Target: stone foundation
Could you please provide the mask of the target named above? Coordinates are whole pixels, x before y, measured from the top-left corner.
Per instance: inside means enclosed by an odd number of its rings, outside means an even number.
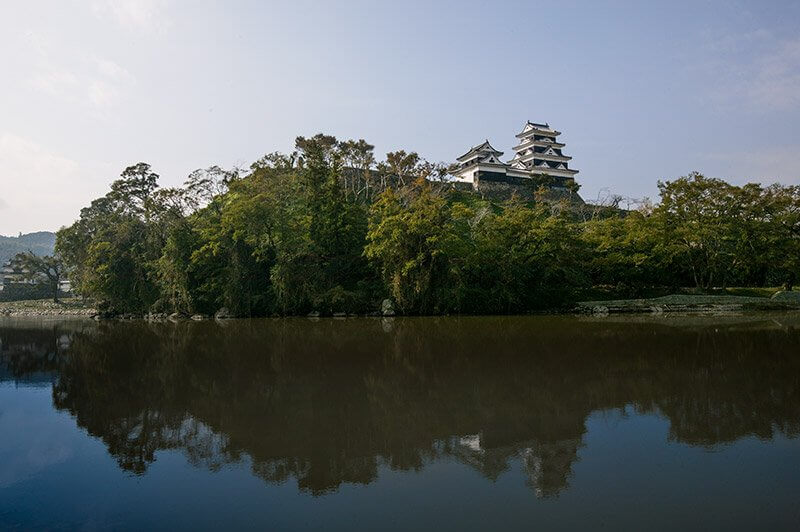
[[[514,177],[501,174],[480,172],[476,175],[472,188],[484,198],[499,201],[505,201],[515,196],[524,201],[534,200],[539,187],[534,180],[527,178]],[[563,200],[573,203],[584,204],[583,200],[576,191],[571,193],[566,187],[567,181],[556,179],[555,183],[547,187],[548,191],[544,197],[549,201],[558,201]]]

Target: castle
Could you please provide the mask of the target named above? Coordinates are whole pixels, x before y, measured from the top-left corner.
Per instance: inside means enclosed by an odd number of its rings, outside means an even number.
[[[465,154],[457,158],[457,162],[449,170],[456,180],[465,183],[471,183],[475,189],[479,190],[502,184],[513,187],[525,187],[532,178],[545,177],[544,183],[553,191],[567,191],[575,189],[575,176],[579,171],[569,167],[570,156],[563,154],[564,143],[558,142],[557,138],[561,133],[548,125],[528,121],[521,132],[517,134],[518,143],[513,149],[515,153],[512,159],[506,163],[499,160],[503,153],[493,148],[488,140],[472,148]]]

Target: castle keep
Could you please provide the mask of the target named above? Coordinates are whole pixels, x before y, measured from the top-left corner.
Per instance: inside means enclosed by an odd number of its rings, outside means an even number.
[[[557,137],[562,134],[548,125],[528,121],[520,133],[516,135],[518,142],[514,149],[514,157],[508,162],[503,162],[500,158],[504,153],[493,148],[488,140],[472,148],[465,154],[457,158],[457,162],[451,167],[450,172],[459,182],[471,183],[476,190],[487,191],[500,189],[520,192],[529,189],[533,178],[546,185],[555,193],[575,190],[575,176],[579,171],[569,167],[569,163],[572,158],[564,153],[565,144],[558,141]]]

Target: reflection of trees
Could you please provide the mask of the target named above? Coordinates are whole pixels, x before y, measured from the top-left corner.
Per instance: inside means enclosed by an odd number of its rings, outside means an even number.
[[[85,322],[62,322],[43,325],[36,322],[15,320],[6,318],[3,322],[5,326],[0,328],[0,382],[7,380],[32,384],[37,383],[49,383],[54,379],[57,367],[69,345],[71,335],[84,327]]]
[[[491,480],[509,468],[509,460],[520,459],[530,486],[543,497],[564,491],[583,441],[586,417],[596,410],[632,405],[640,411],[660,411],[671,420],[671,438],[691,444],[710,446],[751,435],[767,438],[778,432],[794,436],[800,431],[800,335],[795,328],[748,326],[667,327],[651,323],[580,322],[566,318],[396,319],[387,333],[379,320],[316,321],[277,320],[164,324],[124,323],[94,325],[65,332],[53,326],[29,330],[0,326],[2,364],[6,373],[47,372],[58,376],[52,388],[55,406],[69,411],[89,433],[102,439],[124,469],[138,473],[145,471],[159,449],[181,449],[192,463],[213,469],[248,456],[254,473],[270,483],[295,479],[300,488],[316,495],[337,489],[341,483],[370,483],[382,465],[401,470],[422,469],[427,462],[448,457],[469,465]]]
[[[524,449],[522,453],[524,469],[528,477],[526,484],[536,492],[538,496],[554,496],[568,487],[567,480],[571,473],[572,464],[578,459],[578,450],[583,445],[579,438],[548,442],[534,442],[531,446]]]

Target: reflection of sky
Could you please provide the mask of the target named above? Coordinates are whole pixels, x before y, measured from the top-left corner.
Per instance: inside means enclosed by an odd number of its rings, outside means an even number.
[[[318,498],[299,491],[294,481],[271,485],[252,475],[248,459],[213,472],[190,465],[182,451],[162,451],[143,477],[122,472],[100,441],[87,435],[67,413],[53,411],[50,390],[0,384],[0,528],[73,527],[104,528],[249,528],[418,529],[438,526],[451,529],[582,528],[588,523],[613,529],[634,528],[649,522],[648,528],[676,529],[703,522],[723,529],[757,524],[767,528],[797,522],[796,500],[800,497],[800,441],[777,436],[769,442],[748,437],[709,453],[706,449],[669,441],[669,422],[657,414],[637,414],[633,410],[596,412],[587,419],[583,444],[571,469],[567,488],[554,498],[538,498],[528,485],[521,455],[510,460],[510,468],[492,482],[454,456],[428,463],[419,471],[394,471],[387,465],[380,466],[377,479],[369,485],[344,484],[335,492]],[[475,436],[461,435],[476,445]]]
[[[13,384],[3,382],[0,386],[0,464],[0,489],[8,487],[54,465],[65,461],[72,455],[71,442],[62,438],[67,429],[75,423],[67,416],[55,413],[52,409],[51,390],[43,387],[16,389]]]

